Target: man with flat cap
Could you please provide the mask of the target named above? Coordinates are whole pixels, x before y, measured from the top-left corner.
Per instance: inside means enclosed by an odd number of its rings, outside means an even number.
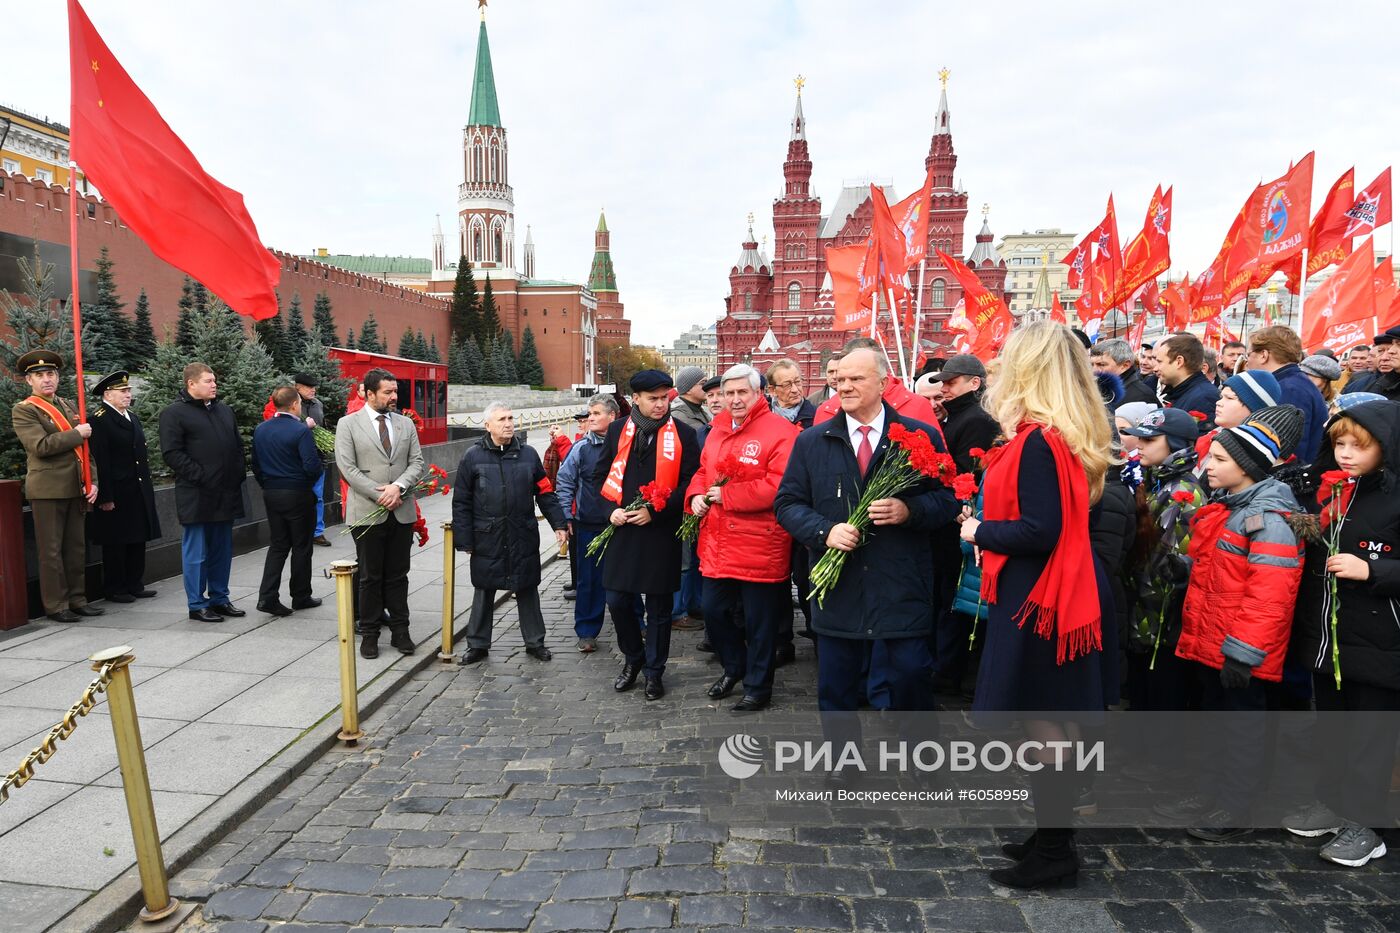
[[[694,430],[671,415],[668,398],[673,380],[662,371],[645,369],[631,378],[631,411],[626,420],[614,421],[608,428],[601,461],[610,464],[599,494],[613,507],[607,521],[616,528],[604,561],[603,578],[607,604],[625,663],[613,686],[620,692],[632,689],[640,673],[645,675],[645,699],[657,700],[665,694],[662,677],[669,654],[673,594],[680,588],[680,545],[676,533],[682,520],[685,490],[699,464],[699,448]],[[652,483],[672,491],[659,508],[652,502],[631,510],[642,486]],[[636,596],[644,596],[646,623],[645,639],[636,607]]]
[[[122,603],[155,596],[157,591],[144,587],[146,542],[162,537],[150,474],[147,443],[141,422],[131,410],[132,394],[127,371],[115,371],[99,381],[91,392],[101,400],[90,416],[92,432],[89,442],[92,460],[104,479],[89,521],[92,538],[103,546],[103,586],[107,600]]]
[[[300,372],[293,375],[293,380],[301,401],[301,419],[308,428],[325,427],[325,415],[323,403],[315,394],[320,380],[312,374]],[[313,532],[313,543],[318,546],[328,547],[332,543],[324,536],[324,486],[325,478],[323,470],[322,476],[316,482],[313,489],[316,498],[315,509],[315,524]]]
[[[1347,392],[1366,391],[1383,395],[1392,402],[1400,401],[1400,324],[1376,335],[1374,340],[1376,363],[1375,372],[1362,374],[1363,378],[1354,378],[1348,383]]]
[[[60,622],[78,622],[82,616],[101,616],[105,610],[87,605],[85,586],[85,513],[98,496],[98,469],[90,461],[87,439],[93,434],[90,424],[79,423],[73,404],[56,396],[62,358],[51,350],[35,349],[21,356],[16,365],[33,393],[12,408],[13,429],[28,453],[24,489],[33,513],[42,600],[47,617]],[[84,487],[83,464],[88,463],[90,485]]]

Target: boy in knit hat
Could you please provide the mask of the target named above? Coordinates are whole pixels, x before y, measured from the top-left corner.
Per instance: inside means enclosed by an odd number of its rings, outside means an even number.
[[[1200,684],[1202,710],[1234,713],[1212,728],[1212,745],[1196,796],[1157,808],[1160,815],[1195,822],[1189,835],[1205,841],[1227,841],[1247,834],[1249,810],[1262,782],[1266,744],[1262,716],[1266,708],[1266,682],[1280,682],[1302,568],[1302,547],[1290,519],[1301,510],[1290,489],[1269,474],[1296,446],[1302,434],[1302,412],[1290,405],[1263,409],[1242,425],[1221,431],[1212,443],[1206,474],[1214,496],[1193,518],[1188,553],[1192,566],[1183,609],[1183,622],[1176,655],[1190,663]]]

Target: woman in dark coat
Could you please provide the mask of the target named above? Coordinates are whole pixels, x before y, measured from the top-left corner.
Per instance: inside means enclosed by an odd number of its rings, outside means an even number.
[[[1090,509],[1101,498],[1110,456],[1111,430],[1080,342],[1062,325],[1042,321],[1014,331],[1003,353],[1001,371],[988,394],[987,405],[1010,440],[992,456],[983,478],[984,519],[965,518],[960,535],[983,550],[983,596],[991,606],[973,711],[1041,713],[1050,718],[1022,719],[1029,739],[1040,743],[1079,739],[1081,723],[1101,719],[1106,704],[1116,698],[1116,641],[1113,603],[1107,575],[1091,549]],[[1078,862],[1071,843],[1072,803],[1079,782],[1066,755],[1056,771],[1056,751],[1043,747],[1029,757],[1042,765],[1030,773],[1037,831],[1026,844],[1003,848],[1019,860],[1014,868],[992,871],[993,881],[1021,888],[1076,883]]]
[[[484,411],[488,433],[466,450],[458,466],[453,494],[454,547],[470,554],[470,579],[475,590],[467,634],[468,650],[461,663],[475,663],[486,658],[491,642],[495,592],[508,591],[515,593],[522,635],[529,655],[546,662],[552,655],[544,643],[545,629],[538,592],[541,575],[539,526],[535,514],[536,502],[555,532],[563,532],[567,524],[537,452],[515,437],[513,413],[503,405],[492,405]]]

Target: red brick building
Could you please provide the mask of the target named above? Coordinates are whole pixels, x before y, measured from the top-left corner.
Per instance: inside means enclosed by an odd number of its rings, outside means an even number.
[[[773,204],[774,256],[769,260],[753,234],[752,220],[738,260],[732,268],[724,317],[717,324],[719,370],[742,361],[761,367],[785,356],[798,362],[809,387],[822,381],[827,358],[853,334],[833,330],[834,308],[824,250],[864,241],[870,236],[872,208],[867,185],[850,185],[842,190],[829,214],[822,214],[822,202],[810,190],[812,168],[800,87],[783,170],[785,191]],[[932,253],[934,247],[962,260],[968,195],[953,179],[957,161],[951,134],[945,79],[925,167],[933,173],[929,221],[929,258],[925,275],[921,345],[926,354],[944,353],[953,340],[946,323],[962,298],[962,289]],[[992,247],[993,236],[985,218],[968,262],[984,286],[999,296],[1005,291],[1005,263]],[[888,315],[883,318],[888,345],[894,346]],[[897,199],[888,185],[883,189],[891,204]]]

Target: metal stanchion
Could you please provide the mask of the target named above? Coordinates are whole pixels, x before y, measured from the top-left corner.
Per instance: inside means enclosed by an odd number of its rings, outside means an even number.
[[[140,914],[140,920],[151,922],[166,918],[180,907],[179,901],[170,897],[166,869],[163,859],[136,710],[129,666],[134,659],[129,646],[121,646],[98,653],[90,657],[95,671],[110,670],[110,680],[106,690],[119,763],[145,905]]]
[[[455,554],[452,522],[442,522],[444,554],[444,567],[442,617],[442,647],[438,655],[439,659],[448,663],[456,662],[453,650],[455,587]]]
[[[364,735],[359,726],[357,679],[354,636],[353,586],[358,563],[353,560],[338,560],[331,563],[330,572],[335,580],[339,627],[342,727],[337,737],[354,747]]]

